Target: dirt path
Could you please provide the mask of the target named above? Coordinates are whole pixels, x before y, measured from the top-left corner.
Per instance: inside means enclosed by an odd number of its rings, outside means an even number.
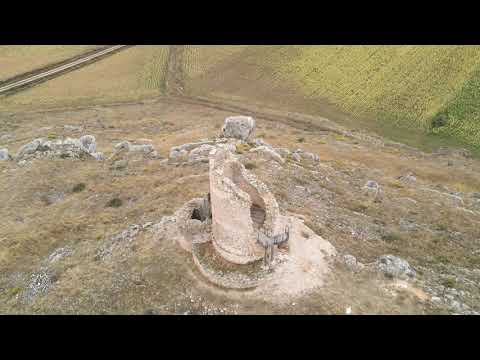
[[[166,75],[165,84],[167,94],[174,95],[182,95],[184,91],[185,85],[184,80],[183,61],[183,57],[185,46],[181,45],[172,45],[169,47],[169,51],[167,63],[167,71]]]

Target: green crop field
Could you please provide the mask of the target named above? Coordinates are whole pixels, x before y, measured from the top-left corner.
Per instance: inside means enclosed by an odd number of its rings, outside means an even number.
[[[192,74],[189,88],[202,95],[212,94],[250,101],[273,99],[281,106],[291,105],[293,110],[311,112],[322,116],[322,107],[314,104],[327,103],[336,107],[355,121],[377,129],[388,128],[389,135],[402,132],[433,134],[441,134],[443,138],[449,138],[480,148],[479,96],[480,74],[480,46],[382,46],[239,46],[237,51],[204,47],[189,47],[185,58],[194,59],[195,67],[204,71],[191,71],[192,65],[188,64],[186,72]],[[447,119],[443,127],[432,129],[431,122],[439,114],[445,114]]]
[[[475,117],[478,89],[478,71],[480,64],[480,47],[476,46],[319,46],[317,47],[300,47],[298,56],[293,61],[279,64],[283,74],[287,74],[288,78],[299,84],[306,97],[324,97],[354,116],[367,117],[374,121],[390,123],[413,130],[429,131],[432,118],[441,112],[446,112],[448,118],[447,125],[437,131],[447,135],[451,135],[472,144],[480,145],[480,138],[471,135],[478,134],[480,123]]]

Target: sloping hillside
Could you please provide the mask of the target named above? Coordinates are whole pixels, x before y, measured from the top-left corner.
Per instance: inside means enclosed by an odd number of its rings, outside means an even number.
[[[391,126],[405,128],[413,132],[429,132],[432,119],[439,113],[446,111],[449,119],[445,127],[433,131],[478,146],[480,141],[477,135],[480,125],[476,118],[479,68],[480,64],[480,47],[476,46],[401,46],[250,46],[211,67],[202,67],[197,64],[195,69],[202,68],[207,70],[202,74],[192,70],[186,72],[197,76],[192,78],[190,89],[197,94],[211,93],[217,96],[241,100],[267,101],[322,115],[331,115],[335,107],[354,121],[373,122],[372,126],[378,129]],[[189,47],[191,59],[209,59],[208,54],[219,50],[206,47]]]

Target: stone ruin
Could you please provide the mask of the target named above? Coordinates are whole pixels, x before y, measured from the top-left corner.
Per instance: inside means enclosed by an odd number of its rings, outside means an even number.
[[[177,211],[172,219],[173,229],[161,231],[175,238],[184,250],[192,253],[194,262],[202,274],[212,282],[221,287],[243,289],[256,287],[274,273],[274,264],[278,264],[286,256],[273,257],[280,252],[291,256],[293,268],[304,261],[311,262],[320,261],[320,268],[324,271],[328,256],[335,254],[335,249],[328,243],[305,226],[302,221],[292,217],[281,215],[277,201],[266,185],[244,167],[234,149],[226,145],[230,142],[246,141],[252,137],[255,126],[255,119],[248,117],[229,117],[226,121],[221,134],[222,140],[200,143],[209,154],[203,154],[209,161],[209,192],[205,197],[193,199]],[[176,146],[171,152],[175,160],[185,148]],[[305,243],[315,246],[314,251],[306,250]],[[312,260],[302,259],[309,256],[316,258]],[[304,239],[305,233],[309,233],[309,239]],[[293,252],[289,251],[291,241]]]
[[[213,152],[210,161],[210,191],[212,211],[212,230],[213,236],[212,243],[217,252],[228,261],[237,264],[244,264],[261,259],[264,255],[264,246],[257,240],[261,235],[275,236],[277,220],[279,215],[279,207],[274,197],[265,185],[260,181],[226,150],[218,150]]]

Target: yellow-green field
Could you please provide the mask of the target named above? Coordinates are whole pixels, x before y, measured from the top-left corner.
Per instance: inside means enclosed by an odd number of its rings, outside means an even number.
[[[47,65],[61,61],[99,47],[98,45],[21,45],[5,46],[0,46],[0,81],[5,80],[19,74],[25,73]]]
[[[186,46],[184,62],[184,69],[186,80],[192,79],[206,74],[211,70],[219,66],[223,61],[227,61],[237,56],[249,46],[243,45],[233,45],[229,46],[221,45],[205,45],[201,46],[195,45],[197,46]]]
[[[334,105],[354,121],[369,122],[377,129],[385,128],[395,138],[396,127],[399,133],[437,133],[474,146],[480,147],[480,109],[479,105],[480,59],[480,46],[375,46],[256,46],[242,47],[227,60],[223,60],[217,68],[210,68],[207,74],[211,79],[200,76],[193,78],[191,88],[205,95],[209,93],[221,96],[256,101],[260,98],[276,100],[279,105],[291,105],[294,111],[305,110],[322,116],[322,104]],[[207,48],[190,47],[187,58],[209,60],[208,53],[215,53]],[[432,130],[431,121],[439,113],[447,114],[448,121],[444,127]]]
[[[320,46],[316,47],[303,47],[299,49],[300,54],[294,61],[278,65],[287,76],[302,86],[306,97],[325,97],[350,114],[370,117],[374,120],[391,122],[397,125],[415,129],[429,130],[430,119],[451,103],[461,91],[464,85],[480,65],[480,47],[476,46]],[[476,127],[478,123],[470,125]]]

